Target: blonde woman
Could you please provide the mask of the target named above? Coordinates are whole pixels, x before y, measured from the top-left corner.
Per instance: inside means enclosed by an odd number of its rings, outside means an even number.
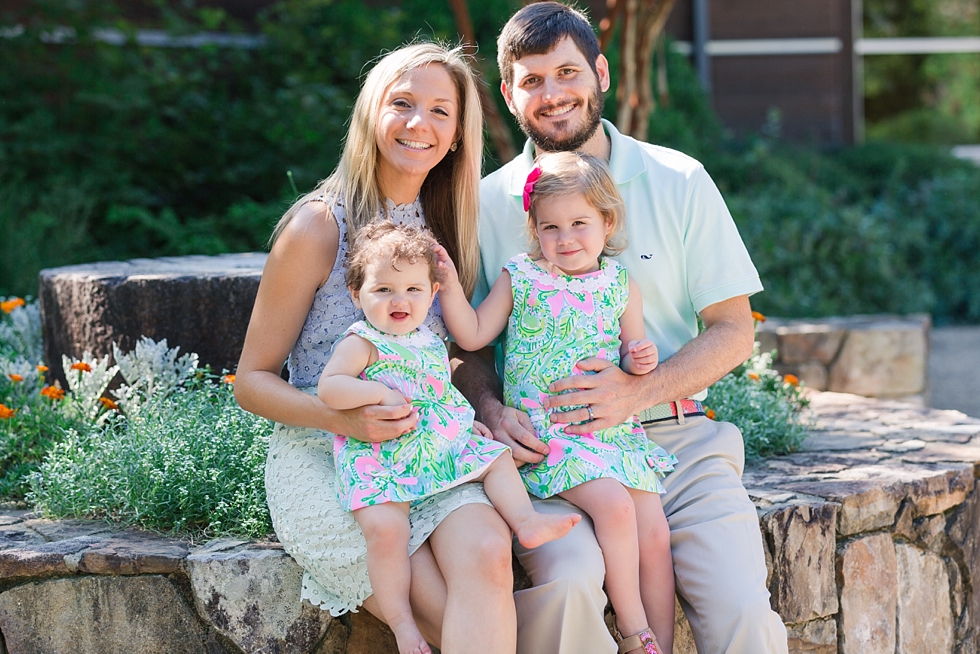
[[[362,314],[354,307],[343,277],[350,233],[372,221],[383,220],[427,226],[445,246],[459,269],[463,288],[472,293],[478,266],[477,215],[482,139],[481,110],[473,75],[460,51],[422,42],[401,48],[383,57],[371,71],[356,102],[342,157],[334,173],[290,208],[275,229],[237,373],[236,396],[244,408],[278,423],[271,440],[266,472],[267,497],[276,533],[286,549],[305,570],[302,597],[335,615],[363,607],[382,618],[368,580],[365,538],[351,514],[341,509],[335,488],[332,435],[339,434],[369,442],[387,441],[411,430],[417,421],[411,405],[370,406],[344,411],[331,410],[316,397],[315,387],[334,343]],[[509,530],[477,484],[466,484],[418,503],[411,511],[411,605],[425,640],[447,652],[514,652],[516,645],[516,618],[513,600]],[[447,334],[436,302],[426,325],[439,335]],[[289,384],[280,378],[281,367],[288,359]]]

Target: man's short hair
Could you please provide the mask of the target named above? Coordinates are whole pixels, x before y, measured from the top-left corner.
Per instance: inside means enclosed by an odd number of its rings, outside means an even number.
[[[586,59],[593,72],[597,75],[596,60],[601,53],[597,37],[586,15],[581,11],[558,2],[547,1],[529,4],[513,15],[503,28],[497,42],[498,62],[502,81],[509,87],[513,84],[513,62],[529,55],[547,54],[565,37],[571,38]]]

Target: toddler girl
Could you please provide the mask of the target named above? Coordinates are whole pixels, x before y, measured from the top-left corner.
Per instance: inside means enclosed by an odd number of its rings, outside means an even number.
[[[580,516],[553,516],[535,513],[507,447],[491,440],[487,427],[473,421],[473,410],[451,383],[446,345],[423,324],[437,291],[435,241],[425,232],[414,227],[383,221],[366,226],[358,235],[349,256],[346,280],[356,306],[364,311],[365,320],[352,325],[336,345],[318,383],[318,396],[327,406],[340,410],[375,404],[396,406],[412,402],[418,415],[416,429],[393,440],[371,443],[337,435],[334,446],[340,504],[351,512],[366,537],[368,573],[381,612],[396,636],[400,654],[419,654],[431,652],[414,622],[409,601],[409,503],[469,481],[482,481],[488,497],[524,546],[532,548],[563,536],[580,520]]]
[[[589,357],[605,358],[633,374],[647,374],[657,366],[657,348],[645,336],[640,292],[622,267],[608,256],[622,252],[623,202],[603,161],[572,151],[539,156],[523,190],[531,252],[511,258],[485,300],[475,311],[469,305],[445,249],[439,249],[440,299],[447,328],[461,347],[470,351],[486,346],[506,328],[503,378],[505,403],[528,413],[538,438],[550,447],[546,460],[520,468],[527,489],[541,499],[558,494],[591,515],[606,564],[606,589],[616,613],[618,630],[631,636],[620,642],[620,652],[639,651],[649,654],[671,651],[673,636],[674,590],[668,528],[659,496],[664,491],[660,478],[673,469],[674,458],[647,439],[636,417],[620,425],[581,436],[566,434],[561,424],[552,424],[544,404],[550,382],[579,373],[576,362]]]

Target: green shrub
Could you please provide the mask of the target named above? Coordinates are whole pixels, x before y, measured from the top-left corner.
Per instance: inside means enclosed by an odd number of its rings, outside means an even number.
[[[714,419],[729,422],[737,426],[743,435],[746,458],[757,458],[791,453],[799,449],[811,425],[804,411],[809,402],[802,394],[797,382],[793,378],[788,381],[772,369],[772,354],[760,352],[757,342],[755,352],[749,360],[711,386],[706,403],[713,413]]]
[[[102,517],[164,531],[208,535],[231,533],[256,537],[272,531],[266,505],[263,476],[271,425],[268,421],[243,411],[235,402],[231,386],[204,376],[169,393],[146,398],[135,416],[116,416],[98,428],[80,431],[72,430],[64,440],[55,444],[32,478],[29,499],[42,514],[54,517],[79,516]]]
[[[263,475],[271,422],[243,411],[235,402],[231,378],[220,379],[197,366],[197,354],[179,355],[179,350],[143,337],[131,353],[113,349],[117,365],[108,366],[108,355],[97,361],[88,355],[78,362],[64,359],[70,390],[57,406],[59,416],[74,418],[75,425],[61,427],[63,437],[50,442],[36,471],[31,474],[28,500],[44,515],[102,517],[164,531],[208,535],[227,533],[255,536],[268,533],[271,527],[265,501]],[[115,402],[102,397],[117,371],[125,383],[111,392]]]

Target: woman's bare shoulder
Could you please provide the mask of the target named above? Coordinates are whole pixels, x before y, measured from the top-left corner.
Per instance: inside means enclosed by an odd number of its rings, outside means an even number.
[[[311,201],[301,206],[279,235],[270,253],[270,260],[291,270],[299,268],[309,274],[315,275],[319,280],[318,286],[326,281],[334,265],[339,247],[340,231],[329,204],[318,201]]]

